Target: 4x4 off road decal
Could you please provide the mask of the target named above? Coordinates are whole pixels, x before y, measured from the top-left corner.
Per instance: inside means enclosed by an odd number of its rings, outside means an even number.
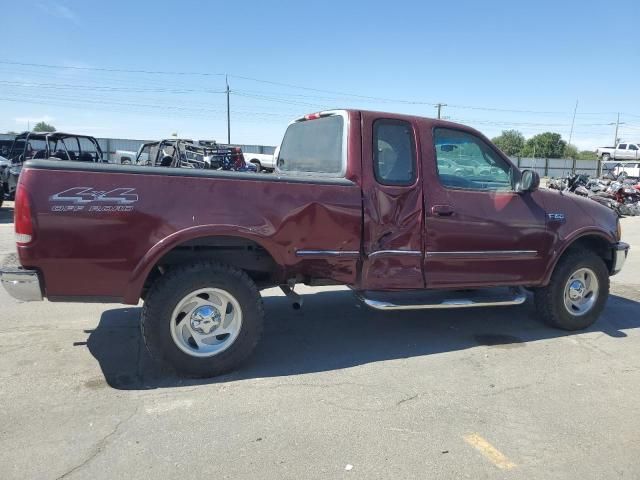
[[[93,212],[126,212],[134,210],[133,203],[137,202],[139,198],[134,188],[118,188],[108,191],[96,190],[92,187],[74,187],[50,196],[49,201],[57,204],[52,206],[51,211],[58,212],[86,211]]]

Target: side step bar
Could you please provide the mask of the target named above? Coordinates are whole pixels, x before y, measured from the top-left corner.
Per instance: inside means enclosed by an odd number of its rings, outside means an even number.
[[[401,310],[444,309],[456,308],[485,307],[519,305],[524,303],[527,298],[526,292],[520,287],[506,289],[497,289],[462,291],[431,291],[427,290],[406,292],[356,292],[357,297],[366,305],[371,308],[384,311]]]

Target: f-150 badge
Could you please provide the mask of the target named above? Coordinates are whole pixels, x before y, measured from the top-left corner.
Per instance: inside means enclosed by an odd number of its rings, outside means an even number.
[[[52,203],[60,202],[64,205],[53,205],[51,210],[58,212],[84,211],[95,212],[127,212],[133,210],[133,203],[137,202],[139,198],[134,188],[118,188],[107,191],[97,190],[91,187],[74,187],[50,196],[48,200]]]
[[[565,221],[565,214],[563,213],[547,213],[547,221],[549,222],[564,223]]]

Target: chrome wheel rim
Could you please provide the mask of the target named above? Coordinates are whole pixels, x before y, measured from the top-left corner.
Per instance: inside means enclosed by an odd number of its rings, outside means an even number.
[[[578,316],[584,315],[592,309],[598,297],[599,289],[598,279],[592,269],[586,268],[580,268],[573,273],[567,280],[564,290],[564,304],[566,309],[571,315]]]
[[[170,330],[174,342],[178,348],[188,355],[196,357],[209,357],[219,354],[231,346],[237,338],[240,332],[242,324],[242,310],[237,300],[228,291],[212,288],[203,288],[190,293],[181,300],[173,311],[171,318]]]

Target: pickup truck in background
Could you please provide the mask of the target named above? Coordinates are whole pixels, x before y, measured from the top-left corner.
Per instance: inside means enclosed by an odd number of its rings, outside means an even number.
[[[246,161],[251,164],[255,165],[258,173],[264,171],[269,172],[273,172],[276,166],[275,161],[274,155],[243,152]]]
[[[120,150],[116,150],[112,158],[113,159],[111,163],[126,165],[131,165],[135,163],[137,152],[135,151]]]
[[[615,147],[600,147],[596,149],[596,153],[603,161],[614,160],[640,160],[640,144],[634,143],[620,143]]]
[[[262,331],[264,313],[259,289],[280,286],[297,308],[303,300],[294,292],[295,285],[348,285],[366,306],[384,311],[517,305],[526,301],[525,288],[532,291],[539,316],[551,326],[569,330],[583,329],[594,323],[607,303],[610,276],[622,269],[629,246],[622,242],[619,220],[613,211],[593,201],[569,193],[540,189],[537,173],[519,169],[485,137],[474,129],[450,122],[406,115],[352,110],[335,110],[308,115],[290,123],[278,150],[276,175],[263,175],[212,170],[37,161],[27,163],[20,178],[15,207],[15,226],[18,254],[0,268],[3,285],[11,295],[24,301],[48,299],[52,301],[144,303],[141,318],[142,335],[152,356],[168,363],[184,375],[205,377],[234,370],[254,350]],[[483,167],[469,172],[450,168],[452,152],[459,150]]]

